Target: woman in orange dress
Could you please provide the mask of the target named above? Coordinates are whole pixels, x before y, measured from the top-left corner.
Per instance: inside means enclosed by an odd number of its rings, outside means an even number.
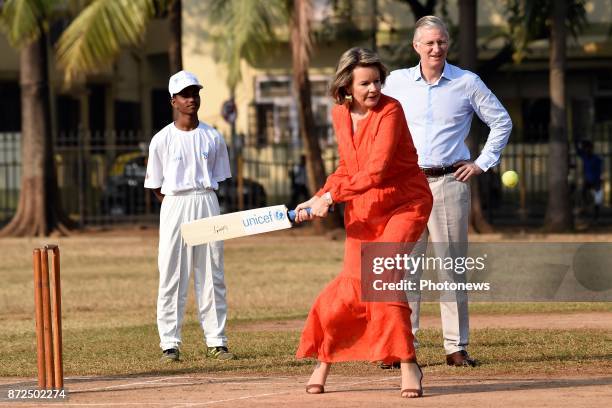
[[[432,196],[426,179],[417,165],[417,156],[400,103],[380,92],[388,71],[374,52],[361,48],[352,48],[344,53],[340,59],[330,91],[337,104],[331,111],[340,156],[339,167],[328,178],[324,187],[309,200],[296,207],[298,222],[326,216],[332,203],[344,202],[346,236],[343,268],[340,274],[319,294],[308,316],[297,352],[297,358],[315,357],[318,362],[305,390],[311,394],[322,393],[331,363],[355,360],[401,362],[401,396],[405,398],[422,396],[422,373],[416,361],[410,322],[410,309],[407,302],[361,302],[361,242],[378,242],[413,243],[417,241],[425,227],[432,207]]]

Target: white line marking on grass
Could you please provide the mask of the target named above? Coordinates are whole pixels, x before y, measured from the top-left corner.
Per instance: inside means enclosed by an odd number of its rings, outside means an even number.
[[[259,377],[238,376],[234,377],[221,377],[203,376],[205,377],[199,376],[193,376],[196,378],[205,379],[209,379],[217,381],[232,380],[243,379],[252,380],[263,379],[267,380],[280,379],[292,379],[292,377],[263,377],[265,376]]]
[[[186,379],[193,378],[193,376],[166,376],[162,377],[144,376],[140,377],[130,376],[72,376],[70,377],[65,377],[65,382],[74,381],[78,382],[81,381],[85,381],[89,380],[93,382],[98,381],[110,381],[131,380],[135,380],[140,381],[148,379],[151,379],[151,381],[161,381],[171,379]],[[36,381],[36,378],[31,381]]]
[[[95,392],[100,391],[117,389],[121,388],[137,386],[142,385],[142,387],[134,387],[137,389],[161,388],[165,387],[169,387],[179,385],[199,385],[199,383],[180,383],[160,384],[140,383],[135,383],[126,384],[111,386],[87,389],[86,390],[70,391],[71,394],[78,394],[90,392]]]
[[[155,383],[163,381],[170,379],[178,379],[191,378],[189,377],[165,377],[147,381],[130,382],[126,384],[110,385],[112,386],[90,388],[88,389],[71,391],[71,393],[81,393],[119,388],[125,387],[129,387],[137,385],[149,385],[153,384],[157,386],[163,386],[165,387],[170,386],[177,385],[198,384],[196,383],[177,383],[159,384],[155,384]]]
[[[243,400],[262,397],[278,395],[286,394],[295,391],[293,390],[288,390],[288,391],[251,395],[221,400],[210,401],[197,403],[177,403],[179,404],[174,406],[171,408],[185,407],[189,407],[202,406],[220,403],[235,401]]]
[[[386,377],[384,378],[376,379],[372,380],[368,380],[353,382],[352,383],[340,384],[339,385],[344,388],[349,387],[355,385],[365,384],[368,383],[381,382],[385,381],[401,379],[400,377]]]
[[[243,400],[263,397],[281,395],[291,393],[296,391],[295,389],[280,392],[250,395],[239,397],[220,400],[209,401],[198,403],[179,403],[171,408],[203,406],[221,403]],[[397,377],[387,377],[381,379],[367,380],[355,382],[344,384],[334,384],[334,388],[345,388],[356,385],[378,382],[388,381],[393,379],[397,379]]]
[[[75,394],[107,390],[143,385],[147,388],[151,388],[151,386],[160,387],[166,387],[180,385],[192,385],[219,384],[223,383],[232,384],[279,385],[288,384],[285,382],[272,382],[250,381],[232,381],[239,379],[271,379],[266,377],[228,377],[224,378],[212,377],[182,376],[178,377],[172,376],[157,378],[147,381],[141,381],[142,377],[135,382],[129,382],[125,384],[120,384],[100,387],[96,387],[78,390],[70,390],[70,393]],[[102,381],[101,377],[75,377],[72,379],[77,379],[81,380],[86,379],[98,380]],[[129,377],[117,378],[109,377],[105,380],[127,380],[134,379],[134,377]],[[190,379],[197,382],[182,382],[178,383],[174,380],[183,380]],[[196,380],[211,380],[207,384]],[[277,377],[279,379],[288,378],[290,377]],[[164,384],[155,384],[162,382],[168,382]]]
[[[209,385],[218,384],[224,384],[228,386],[237,385],[255,385],[253,386],[262,385],[288,385],[288,383],[286,382],[229,382],[225,383],[221,382],[207,382],[201,384],[211,384]]]

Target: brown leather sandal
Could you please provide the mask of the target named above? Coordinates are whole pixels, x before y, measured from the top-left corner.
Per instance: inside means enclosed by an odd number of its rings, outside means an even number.
[[[324,393],[324,386],[320,384],[310,384],[306,386],[306,393],[311,394],[320,394]]]
[[[415,389],[409,389],[411,388],[402,389],[400,394],[402,398],[415,398],[422,397],[423,395],[423,388],[422,383],[423,377],[423,373],[419,364],[415,363],[416,364],[421,376],[420,375],[419,386],[421,388]],[[407,394],[409,393],[415,393],[418,395],[415,397],[408,397]]]

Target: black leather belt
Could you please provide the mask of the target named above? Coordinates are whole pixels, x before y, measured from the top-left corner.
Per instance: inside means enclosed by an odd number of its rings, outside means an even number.
[[[453,166],[449,166],[445,167],[422,168],[421,167],[421,171],[427,176],[430,177],[439,177],[447,174],[454,173],[457,169]]]

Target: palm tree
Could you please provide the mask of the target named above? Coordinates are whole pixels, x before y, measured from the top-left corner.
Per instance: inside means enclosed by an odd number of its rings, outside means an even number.
[[[66,234],[72,223],[61,210],[57,188],[57,182],[50,128],[49,76],[47,58],[48,52],[46,30],[56,16],[66,9],[64,0],[8,0],[1,4],[0,24],[6,33],[11,44],[21,49],[20,66],[20,82],[22,90],[22,177],[20,197],[16,213],[10,223],[1,231],[0,235],[24,236],[47,235],[55,231]],[[172,22],[170,54],[172,68],[178,70],[182,64],[180,38],[180,0],[95,0],[85,3],[84,9],[77,10],[77,16],[60,38],[58,45],[58,64],[65,69],[65,78],[69,83],[75,76],[98,72],[107,67],[114,61],[123,47],[139,44],[144,36],[147,23],[154,17],[169,11]]]
[[[312,6],[310,0],[293,0],[290,29],[292,60],[293,87],[297,97],[299,116],[299,132],[305,147],[309,187],[310,191],[317,191],[325,182],[326,175],[322,159],[320,145],[312,111],[310,82],[308,72],[312,50],[311,23]]]
[[[566,104],[565,81],[566,53],[566,29],[565,24],[568,6],[567,0],[556,0],[552,3],[550,18],[550,55],[549,64],[550,74],[549,78],[550,106],[548,186],[548,200],[546,212],[545,229],[550,232],[564,232],[569,230],[573,227],[572,215],[570,207],[568,179],[568,138]]]
[[[459,26],[463,28],[459,32],[459,49],[460,47],[459,59],[460,65],[464,68],[474,72],[477,70],[477,0],[459,0]],[[475,231],[482,233],[491,232],[493,229],[484,216],[482,209],[480,190],[477,178],[472,178],[470,183],[472,192],[470,218],[470,222]],[[468,139],[468,144],[473,157],[476,157],[478,153],[478,143],[475,133],[472,131]]]
[[[310,85],[308,74],[312,49],[311,16],[311,0],[211,0],[209,23],[219,31],[213,35],[220,60],[224,62],[227,68],[227,82],[232,97],[241,78],[240,62],[244,59],[251,62],[262,55],[261,51],[279,41],[273,30],[282,25],[289,26],[292,58],[292,71],[294,92],[297,99],[300,136],[305,147],[309,187],[311,191],[315,191],[324,184],[326,176],[312,109]],[[340,224],[338,214],[334,214],[325,225],[332,228]],[[317,223],[317,229],[322,224]]]
[[[208,9],[208,21],[212,29],[211,36],[214,46],[214,54],[226,67],[226,83],[228,87],[231,101],[235,100],[236,89],[242,78],[241,63],[243,59],[252,63],[265,52],[267,46],[277,41],[273,28],[284,24],[287,19],[287,11],[283,0],[211,0]],[[240,155],[236,149],[237,141],[236,125],[235,120],[230,123],[231,129],[231,155],[234,160],[233,167],[233,172],[238,173]],[[237,205],[240,210],[243,206],[242,194],[237,194]],[[242,179],[239,175],[236,188],[243,190]]]
[[[170,24],[170,36],[169,55],[170,71],[174,73],[182,70],[183,65],[182,62],[182,20],[181,16],[182,12],[182,0],[173,0],[168,9],[168,17]]]
[[[529,47],[534,40],[548,38],[550,42],[549,68],[550,76],[549,80],[551,105],[549,135],[548,198],[544,228],[548,231],[566,231],[572,228],[573,221],[570,206],[570,198],[568,182],[568,138],[565,88],[566,40],[568,30],[576,38],[586,24],[585,0],[535,0],[531,1],[519,0],[511,0],[506,4],[509,15],[509,37],[514,51],[512,57],[516,63],[520,63],[525,56],[529,54]]]
[[[226,80],[231,96],[235,96],[235,91],[242,78],[241,61],[245,60],[251,63],[264,54],[267,48],[279,40],[274,31],[276,27],[285,25],[289,17],[289,13],[283,0],[210,0],[208,11],[208,22],[212,28],[211,37],[214,43],[214,49],[216,56],[226,67]]]
[[[57,189],[57,180],[51,131],[48,59],[48,44],[46,30],[58,7],[62,2],[58,0],[37,1],[31,0],[8,0],[3,3],[0,12],[0,24],[5,32],[11,45],[20,49],[20,76],[22,120],[21,129],[22,159],[20,196],[16,213],[8,225],[0,231],[1,236],[45,236],[55,231],[66,233],[71,223],[62,211]]]
[[[176,17],[176,7],[180,8],[180,0],[95,0],[88,2],[62,34],[57,45],[57,59],[59,67],[64,69],[64,75],[67,82],[72,81],[75,76],[96,73],[109,68],[125,47],[139,45],[143,40],[147,25],[151,19],[166,12],[172,4],[170,15]],[[174,50],[181,50],[180,38],[173,34],[169,52],[171,59],[171,69],[183,64],[180,57]],[[177,30],[176,22],[174,22],[173,33]],[[178,28],[180,34],[180,22]]]

